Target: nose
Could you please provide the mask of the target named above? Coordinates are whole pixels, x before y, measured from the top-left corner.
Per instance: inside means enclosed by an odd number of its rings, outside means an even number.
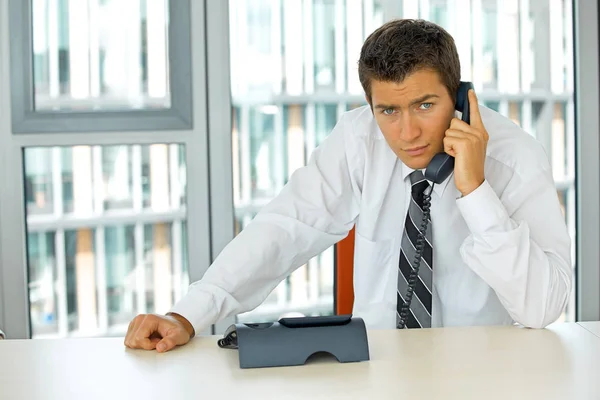
[[[412,142],[420,136],[421,132],[420,127],[419,127],[415,118],[408,114],[403,116],[400,123],[401,124],[400,129],[400,137],[403,141],[408,142]]]

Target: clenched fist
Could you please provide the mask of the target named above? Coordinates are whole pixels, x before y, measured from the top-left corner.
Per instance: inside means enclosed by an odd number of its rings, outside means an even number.
[[[159,352],[166,352],[178,345],[185,345],[194,335],[194,329],[190,322],[181,315],[170,313],[165,316],[154,314],[144,314],[136,316],[130,323],[124,342],[125,346],[132,349],[140,349],[151,350],[155,349]]]

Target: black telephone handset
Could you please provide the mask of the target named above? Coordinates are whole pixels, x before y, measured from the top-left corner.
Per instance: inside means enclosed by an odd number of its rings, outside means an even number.
[[[419,227],[419,232],[416,245],[415,257],[412,264],[414,267],[411,271],[408,280],[408,288],[405,297],[406,301],[401,308],[397,328],[404,329],[407,318],[410,311],[410,306],[418,277],[418,273],[424,248],[426,237],[426,231],[430,213],[431,197],[431,193],[435,184],[441,184],[453,172],[455,158],[443,152],[435,155],[430,162],[427,167],[424,174],[425,178],[433,183],[428,190],[423,195],[423,218]],[[458,91],[454,108],[462,113],[462,120],[470,125],[470,111],[468,95],[469,89],[473,89],[473,84],[470,82],[462,82],[461,80]]]
[[[435,155],[425,170],[425,178],[436,184],[442,183],[451,173],[454,167],[454,158],[446,153],[442,152]],[[469,89],[473,89],[473,84],[470,82],[462,82],[461,80],[458,91],[454,108],[462,113],[462,120],[468,124],[470,124],[470,109],[468,95]]]

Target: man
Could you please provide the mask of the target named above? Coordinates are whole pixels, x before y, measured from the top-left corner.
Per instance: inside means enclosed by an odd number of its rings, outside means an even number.
[[[313,154],[307,166],[296,171],[281,193],[225,248],[201,280],[192,284],[186,296],[166,316],[140,315],[131,322],[124,344],[129,347],[165,351],[186,343],[196,333],[219,320],[257,307],[280,281],[311,258],[345,237],[356,226],[354,269],[354,315],[362,317],[369,328],[408,328],[519,323],[527,327],[541,328],[558,319],[568,300],[571,286],[570,243],[547,158],[540,144],[510,121],[489,109],[478,106],[476,94],[469,91],[471,125],[457,119],[454,104],[460,80],[460,64],[453,38],[439,26],[425,21],[395,20],[379,28],[364,42],[359,61],[359,76],[369,105],[346,113],[320,147]],[[432,185],[421,174],[435,154],[442,151],[456,158],[453,174],[440,184]],[[424,194],[430,193],[430,222],[426,223],[426,239],[419,245],[418,232],[425,210]],[[416,260],[415,249],[424,246],[417,283],[409,290],[410,272]],[[413,292],[410,308],[403,311],[409,291]]]

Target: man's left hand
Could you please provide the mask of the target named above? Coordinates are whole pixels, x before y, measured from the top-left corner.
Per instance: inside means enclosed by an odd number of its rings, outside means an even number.
[[[464,197],[469,194],[479,187],[484,181],[484,166],[486,155],[487,144],[489,136],[483,124],[480,114],[476,95],[473,90],[469,90],[468,96],[470,107],[470,125],[463,121],[457,118],[452,119],[450,127],[445,131],[444,146],[444,151],[455,158],[454,177],[456,187]]]

